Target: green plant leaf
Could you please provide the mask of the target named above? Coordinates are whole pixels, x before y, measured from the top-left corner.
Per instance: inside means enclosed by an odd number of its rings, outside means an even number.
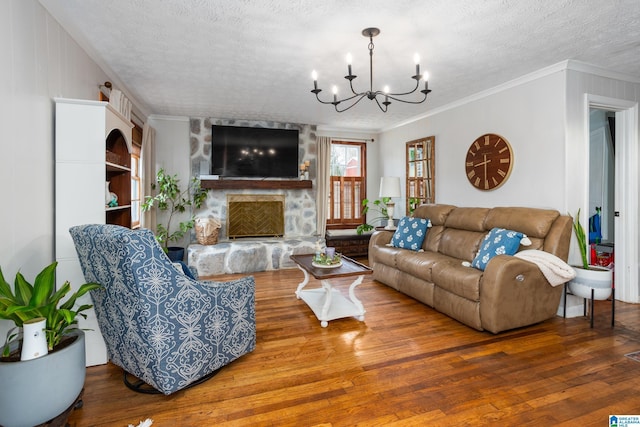
[[[2,269],[0,267],[0,297],[3,297],[13,299],[13,294],[10,285],[6,281],[2,273]]]
[[[29,302],[29,306],[34,307],[40,306],[44,304],[55,288],[55,270],[57,266],[57,262],[54,262],[41,271],[35,278],[33,289],[33,293]]]
[[[27,305],[31,298],[32,292],[33,290],[32,285],[27,282],[22,274],[18,272],[15,279],[14,284],[15,294],[15,298],[18,303],[22,305]]]
[[[587,244],[586,233],[580,221],[580,208],[573,220],[573,229],[576,235],[577,240],[584,270],[585,269],[589,269],[589,264],[587,256]]]

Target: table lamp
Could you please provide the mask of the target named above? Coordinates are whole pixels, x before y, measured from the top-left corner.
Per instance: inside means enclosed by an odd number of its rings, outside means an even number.
[[[401,196],[400,177],[390,176],[392,177],[381,177],[379,197],[385,197],[393,199],[394,198],[400,198]],[[391,200],[386,204],[387,209],[388,221],[384,229],[391,230],[395,229],[394,221],[393,219],[395,203]]]

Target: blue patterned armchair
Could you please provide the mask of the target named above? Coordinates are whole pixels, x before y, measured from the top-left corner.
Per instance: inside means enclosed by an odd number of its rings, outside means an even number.
[[[220,368],[254,349],[256,341],[255,310],[255,282],[252,276],[229,282],[199,282],[178,271],[164,253],[150,230],[133,230],[113,225],[81,225],[70,229],[86,281],[101,283],[106,289],[91,293],[100,329],[106,343],[109,360],[125,370],[125,383],[129,373],[153,388],[167,395],[208,378]]]

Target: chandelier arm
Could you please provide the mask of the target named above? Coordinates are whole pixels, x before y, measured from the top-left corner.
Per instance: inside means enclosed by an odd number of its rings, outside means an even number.
[[[320,99],[317,93],[316,94],[315,93],[316,97],[316,98],[320,103],[325,104],[333,104],[333,103],[331,100],[330,102],[324,101]]]
[[[424,102],[427,98],[427,94],[424,94],[424,96],[421,100],[417,101],[413,101],[405,100],[389,95],[388,98],[399,102],[411,104],[420,104]]]
[[[340,103],[349,101],[359,96],[364,96],[367,94],[365,93],[360,93],[346,98],[340,99],[336,99],[336,101],[324,101],[320,99],[318,93],[315,93],[316,97],[316,98],[320,103],[325,104],[338,104]]]
[[[358,97],[362,97],[366,96],[366,93],[357,93],[349,97],[337,100],[337,103],[340,103],[347,102],[353,99]]]
[[[361,94],[360,94],[358,99],[349,106],[343,109],[338,109],[338,103],[333,106],[335,106],[335,110],[340,113],[346,111],[350,109],[361,101],[366,95],[365,93]],[[355,96],[348,98],[344,101],[346,101],[350,100],[357,97]]]
[[[353,94],[357,96],[363,94],[361,91],[360,93],[355,91],[353,85],[353,80],[352,78],[349,82],[350,88]]]
[[[416,84],[412,91],[408,91],[410,92],[396,93],[389,93],[390,96],[402,96],[411,94],[415,92],[419,88],[420,82],[419,80],[416,80]]]
[[[380,110],[384,113],[386,113],[388,108],[389,103],[385,103],[384,108],[383,107],[378,100],[377,95],[374,99],[376,103]]]

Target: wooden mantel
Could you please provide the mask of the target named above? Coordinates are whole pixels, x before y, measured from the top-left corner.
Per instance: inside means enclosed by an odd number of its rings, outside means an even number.
[[[292,179],[290,180],[270,180],[266,179],[262,180],[225,179],[207,179],[203,178],[201,181],[201,187],[208,189],[312,189],[312,180],[306,180]]]

